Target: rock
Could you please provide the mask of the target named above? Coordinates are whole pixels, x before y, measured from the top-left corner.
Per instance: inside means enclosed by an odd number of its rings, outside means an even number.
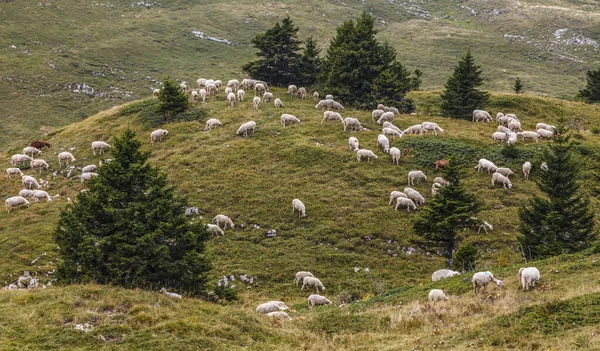
[[[271,238],[271,237],[275,237],[277,236],[276,231],[277,230],[273,229],[271,230],[266,233],[266,237]]]

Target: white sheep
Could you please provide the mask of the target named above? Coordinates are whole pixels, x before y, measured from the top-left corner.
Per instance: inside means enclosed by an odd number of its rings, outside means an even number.
[[[333,95],[329,94],[327,94],[325,98],[327,100],[333,101],[334,99]]]
[[[422,127],[425,131],[426,134],[429,130],[433,131],[434,135],[437,136],[439,131],[442,134],[444,134],[444,130],[441,128],[440,128],[438,124],[433,122],[424,122],[420,125],[422,125]]]
[[[488,170],[488,173],[495,172],[498,167],[497,167],[490,161],[486,159],[480,159],[478,165],[475,167],[473,168],[477,169],[478,172],[482,170]]]
[[[220,80],[215,80],[214,83],[215,87],[216,85],[217,91],[219,91],[222,85],[222,81]]]
[[[7,168],[6,171],[6,179],[12,179],[11,176],[13,175],[17,175],[17,177],[21,177],[23,176],[23,172],[18,168]]]
[[[206,86],[207,94],[208,96],[212,96],[216,94],[218,90],[215,84],[207,84]]]
[[[266,303],[273,303],[277,305],[283,310],[289,309],[289,307],[284,302],[275,300],[271,300],[273,301],[269,301]]]
[[[512,188],[512,185],[508,177],[505,176],[499,173],[495,172],[492,176],[491,184],[493,186],[498,183],[498,184],[502,184],[504,189],[508,188]]]
[[[511,131],[510,131],[506,133],[507,135],[507,144],[513,144],[517,143],[518,139],[517,133],[515,133]]]
[[[263,314],[266,314],[272,312],[276,312],[282,310],[282,308],[277,304],[272,302],[269,302],[261,304],[256,308],[256,312]]]
[[[521,124],[519,121],[513,120],[508,123],[507,128],[511,130],[512,131],[516,130],[517,131],[522,131]]]
[[[378,109],[372,111],[372,121],[374,122],[380,118],[385,112],[385,111]]]
[[[231,93],[233,92],[233,89],[230,87],[226,87],[224,91],[225,95],[228,96],[230,92]]]
[[[488,271],[484,272],[479,272],[474,274],[472,278],[473,288],[474,286],[474,292],[476,293],[483,288],[484,292],[486,289],[488,284],[493,281],[493,282],[497,284],[498,287],[502,287],[502,282],[494,277],[492,273]]]
[[[504,116],[503,112],[498,112],[496,116],[496,122],[498,122],[499,118],[503,117]]]
[[[33,190],[31,197],[35,200],[33,201],[37,202],[42,199],[44,199],[47,201],[52,201],[52,199],[46,191],[40,190]]]
[[[260,107],[261,101],[260,97],[255,96],[253,99],[253,107],[254,109],[258,109]]]
[[[227,86],[228,87],[232,88],[233,90],[237,89],[239,85],[239,81],[237,79],[233,79],[228,81]]]
[[[432,289],[429,293],[428,297],[428,301],[431,302],[442,301],[446,301],[449,299],[448,298],[441,289]]]
[[[225,215],[219,214],[213,218],[212,223],[213,223],[220,227],[222,225],[223,225],[223,229],[232,228],[236,227],[230,217]]]
[[[197,85],[198,87],[205,86],[205,82],[208,80],[204,78],[199,78],[197,81]]]
[[[541,137],[544,138],[551,139],[554,137],[554,133],[551,131],[544,129],[539,129],[535,132]]]
[[[245,137],[249,136],[248,135],[249,130],[250,131],[254,132],[254,131],[256,127],[256,123],[254,121],[250,121],[242,124],[239,128],[236,133],[238,135],[242,135]]]
[[[185,82],[183,82],[179,84],[180,90],[185,93],[187,91],[187,87]]]
[[[396,203],[395,210],[398,210],[398,207],[403,206],[401,207],[406,207],[407,211],[411,211],[411,207],[414,212],[417,208],[414,202],[410,199],[402,197],[398,197],[397,199],[396,197]]]
[[[540,165],[540,169],[544,171],[548,171],[548,166],[546,162],[542,162],[541,167]]]
[[[556,127],[552,125],[550,125],[543,123],[537,123],[536,126],[536,130],[542,129],[547,130],[553,132],[557,131],[556,130]]]
[[[261,96],[267,91],[267,87],[265,83],[261,82],[262,83],[255,83],[254,87],[255,95],[261,95]]]
[[[294,199],[292,202],[293,213],[295,213],[297,210],[299,214],[299,217],[306,217],[306,213],[305,206],[302,202],[302,201],[298,199]]]
[[[286,312],[282,311],[273,311],[275,312],[270,312],[265,315],[273,320],[281,320],[279,321],[288,320],[292,320],[292,319]]]
[[[175,298],[182,299],[182,295],[170,292],[167,291],[166,288],[163,287],[159,292],[170,297]]]
[[[274,100],[274,104],[275,108],[281,108],[283,107],[283,103],[281,99],[277,98]]]
[[[41,159],[36,159],[32,161],[31,161],[30,165],[32,169],[32,170],[35,174],[36,172],[35,170],[39,168],[41,173],[43,169],[49,170],[49,166],[48,164],[45,160]]]
[[[207,94],[207,90],[205,89],[200,89],[199,91],[199,95],[202,100],[203,104],[206,100]]]
[[[105,150],[106,150],[112,146],[103,141],[93,141],[91,145],[94,156],[95,155],[97,150],[99,154],[103,154]]]
[[[357,138],[355,137],[350,137],[349,140],[349,146],[351,151],[355,151],[359,150],[359,142]]]
[[[383,149],[384,153],[388,153],[389,151],[389,145],[390,143],[388,138],[383,134],[379,134],[377,140],[377,144]]]
[[[525,179],[527,180],[529,179],[529,175],[532,168],[532,164],[529,162],[525,162],[522,167],[522,171]]]
[[[536,283],[539,281],[541,277],[538,269],[534,267],[530,267],[526,268],[519,268],[519,277],[522,285],[523,291],[525,291],[534,288]]]
[[[474,217],[470,217],[471,221],[473,221],[478,228],[477,234],[481,234],[480,233],[482,229],[484,230],[486,234],[488,234],[488,230],[486,229],[489,229],[493,231],[493,225],[492,225],[486,221],[482,221]]]
[[[442,185],[438,183],[434,183],[432,184],[431,193],[433,197],[434,197],[438,195],[440,190],[442,187]]]
[[[473,122],[477,122],[478,121],[478,117],[480,118],[479,120],[484,120],[484,122],[487,122],[486,119],[489,119],[490,122],[492,119],[491,115],[486,111],[482,110],[474,110],[472,114],[473,116],[472,120]]]
[[[382,104],[378,104],[377,107],[378,110],[383,110],[384,112],[389,111],[389,108]]]
[[[244,101],[245,97],[245,91],[240,89],[240,90],[237,91],[237,98],[239,102],[240,100],[240,102]]]
[[[82,168],[82,173],[95,172],[96,172],[97,168],[97,166],[93,164],[92,165],[88,165]]]
[[[244,89],[247,89],[254,88],[256,80],[250,79],[243,79],[241,83],[240,82],[240,87]]]
[[[21,206],[19,205],[24,205],[28,207],[29,207],[29,201],[24,198],[25,197],[19,196],[15,196],[9,198],[5,200],[5,205],[8,213],[10,213],[11,208]]]
[[[305,271],[300,271],[295,274],[295,277],[294,281],[297,287],[299,282],[303,281],[304,277],[314,277],[314,276],[311,272]]]
[[[338,120],[343,123],[343,119],[341,115],[337,112],[329,111],[325,111],[323,115],[324,116],[322,121],[321,124],[321,125],[326,121],[338,121]]]
[[[523,142],[526,140],[524,139],[530,139],[535,140],[536,144],[539,140],[539,135],[537,132],[529,131],[525,131],[521,132],[518,132],[517,135],[521,137]]]
[[[426,175],[421,171],[419,170],[415,171],[410,171],[408,174],[408,184],[409,186],[413,186],[415,183],[415,179],[418,183],[422,180],[426,181],[427,179]]]
[[[447,186],[449,183],[449,182],[441,177],[435,177],[433,181],[434,184],[439,184],[443,186]]]
[[[329,305],[333,303],[330,300],[323,296],[315,294],[311,294],[308,298],[308,302],[309,308],[310,309],[315,306]]]
[[[392,205],[397,199],[401,197],[404,198],[408,198],[406,194],[402,192],[398,191],[392,191],[390,194],[390,200],[388,205]]]
[[[392,163],[395,164],[399,165],[399,161],[401,156],[401,152],[398,148],[394,147],[393,147],[389,149],[389,153],[392,158]]]
[[[194,90],[192,90],[191,95],[193,102],[197,102],[198,98],[198,91]]]
[[[405,187],[403,192],[406,194],[409,199],[413,200],[416,206],[424,204],[425,200],[423,196],[417,191],[409,187]]]
[[[33,190],[25,189],[23,189],[19,191],[19,196],[21,196],[27,198],[31,198],[33,195]]]
[[[514,114],[510,113],[508,114],[505,115],[505,116],[513,119],[520,122],[519,118],[516,118],[518,117]]]
[[[402,137],[402,133],[395,129],[391,128],[383,128],[382,131],[383,134],[387,136],[387,135],[391,135],[394,140],[396,136],[400,138]]]
[[[94,177],[97,177],[98,175],[97,173],[93,172],[85,172],[87,173],[82,173],[80,176],[82,184],[83,183],[90,180]]]
[[[417,124],[419,125],[414,125],[404,130],[403,134],[417,134],[421,135],[425,133],[425,131],[421,124]]]
[[[212,224],[207,224],[207,232],[214,235],[219,236],[219,235],[224,236],[224,234],[223,230],[216,225]]]
[[[387,121],[383,123],[382,128],[390,128],[395,130],[399,132],[400,133],[402,133],[402,130],[398,127],[393,124],[394,123],[388,122]]]
[[[217,127],[222,126],[222,124],[219,119],[213,118],[211,118],[207,120],[204,130],[212,130],[213,127]]]
[[[361,131],[363,128],[358,119],[350,117],[348,117],[343,120],[344,130],[345,131],[348,129],[354,131]]]
[[[25,175],[21,178],[23,186],[29,188],[27,189],[31,189],[32,186],[38,189],[41,189],[42,187],[37,181],[35,178],[30,176]]]
[[[229,92],[227,95],[227,99],[229,102],[229,107],[232,108],[235,106],[236,97],[234,93],[233,92]]]
[[[297,95],[302,99],[306,99],[307,92],[306,89],[307,88],[301,87],[298,90]]]
[[[499,131],[492,133],[492,142],[499,141],[502,143],[508,140],[508,134],[505,132],[497,132]]]
[[[377,124],[380,124],[386,121],[391,122],[394,120],[394,113],[392,112],[384,112],[379,118],[377,121]]]
[[[505,133],[510,132],[510,129],[509,129],[504,126],[498,126],[496,131],[499,132]]]
[[[31,154],[31,157],[42,154],[42,151],[34,147],[28,146],[23,149],[23,154],[27,155]]]
[[[435,271],[432,275],[432,281],[438,281],[442,279],[450,278],[461,274],[459,272],[448,269],[443,269]]]
[[[344,110],[344,106],[340,103],[335,101],[333,101],[330,103],[330,107],[333,109],[337,110],[342,111]]]
[[[274,97],[272,93],[268,92],[266,92],[263,94],[262,101],[267,103],[272,101]]]
[[[357,161],[360,161],[361,159],[366,157],[369,163],[371,158],[378,159],[378,156],[371,151],[372,150],[363,149],[359,149],[357,152]]]
[[[282,114],[280,117],[281,124],[284,128],[288,122],[290,125],[296,123],[296,124],[300,124],[300,120],[295,116],[290,114]]]
[[[161,89],[153,89],[153,93],[152,93],[154,98],[157,98],[159,95],[161,91]]]
[[[499,173],[507,177],[508,177],[515,174],[509,168],[505,168],[501,167],[499,168],[497,168],[495,172]]]
[[[317,104],[316,106],[315,104],[315,109],[328,108],[330,107],[332,101],[328,100],[320,100]]]
[[[319,95],[318,91],[315,91],[313,94],[313,100],[314,102],[318,102],[319,100]]]
[[[151,144],[153,147],[155,143],[162,140],[161,139],[165,136],[168,135],[169,132],[167,130],[161,129],[157,129],[151,133]]]
[[[287,94],[291,97],[292,97],[297,94],[298,89],[296,85],[289,85],[288,88]]]
[[[325,288],[321,281],[317,278],[307,276],[303,278],[303,283],[301,289],[302,290],[306,287],[309,289],[313,287],[315,287],[318,294],[320,288],[322,293],[324,290],[325,292]]]
[[[10,164],[13,166],[15,166],[19,164],[29,164],[32,160],[33,162],[33,158],[26,155],[18,154],[14,154],[16,155],[12,155],[11,158]]]

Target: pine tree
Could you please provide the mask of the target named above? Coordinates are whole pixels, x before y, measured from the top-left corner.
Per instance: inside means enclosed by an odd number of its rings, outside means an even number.
[[[418,69],[416,69],[413,71],[414,77],[411,78],[411,90],[417,91],[420,90],[420,86],[422,83],[422,78],[423,72]]]
[[[176,82],[167,77],[165,77],[163,81],[163,86],[158,96],[157,112],[162,113],[163,117],[163,122],[167,122],[176,114],[186,111],[189,105],[188,97],[182,92]]]
[[[191,222],[185,215],[186,201],[174,194],[174,188],[167,186],[166,176],[148,163],[149,153],[140,152],[140,143],[135,137],[135,133],[128,130],[114,140],[112,162],[99,167],[98,176],[88,182],[88,191],[79,194],[76,201],[63,210],[53,235],[55,241],[59,248],[60,260],[57,267],[57,278],[64,283],[85,282],[90,281],[131,287],[156,288],[163,286],[195,294],[204,291],[206,273],[210,267],[204,255],[205,242],[210,238],[201,222]]]
[[[578,92],[578,96],[584,100],[589,103],[595,103],[600,102],[600,68],[594,71],[588,70],[586,74],[586,87]]]
[[[255,79],[262,80],[272,85],[281,86],[286,86],[294,83],[298,77],[301,61],[300,46],[301,42],[297,38],[298,27],[294,27],[293,21],[288,16],[265,32],[258,35],[250,42],[260,51],[256,54],[261,58],[258,60],[250,62],[243,66],[243,70],[248,73]]]
[[[446,186],[441,188],[438,194],[430,200],[414,219],[413,224],[414,231],[424,239],[415,241],[419,245],[433,251],[442,250],[442,255],[448,259],[448,268],[452,267],[453,254],[459,241],[458,233],[460,229],[465,228],[473,223],[472,215],[477,211],[478,205],[473,195],[467,192],[464,186],[460,181],[462,175],[455,158],[449,160],[448,166],[444,169],[444,177],[450,183]]]
[[[489,100],[489,93],[477,89],[483,82],[480,66],[476,65],[473,57],[469,50],[464,57],[458,63],[451,77],[449,77],[445,86],[445,90],[441,96],[442,100],[441,109],[444,114],[450,117],[455,118],[471,120],[473,110],[483,108]]]
[[[518,77],[517,77],[513,86],[513,88],[516,94],[524,93],[523,92],[523,87],[524,87],[520,78]]]
[[[573,253],[588,247],[595,237],[594,227],[594,214],[590,208],[589,201],[581,196],[578,183],[579,165],[572,152],[573,144],[563,128],[559,128],[553,142],[544,150],[542,155],[548,166],[548,170],[541,173],[540,180],[537,184],[544,196],[535,196],[529,202],[529,206],[524,206],[519,209],[520,227],[520,234],[519,238],[525,257],[533,259],[547,257],[564,253]]]
[[[307,87],[316,83],[321,67],[321,58],[319,57],[321,50],[318,46],[316,40],[315,41],[312,36],[306,40],[305,45],[302,51],[299,74],[296,80],[298,85]]]

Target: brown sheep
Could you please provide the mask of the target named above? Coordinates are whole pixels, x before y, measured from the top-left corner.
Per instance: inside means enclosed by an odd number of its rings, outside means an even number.
[[[44,141],[40,140],[36,140],[30,143],[31,148],[32,147],[36,147],[35,148],[39,149],[46,148],[44,147],[50,148],[50,144]]]
[[[444,159],[441,159],[434,162],[435,167],[435,171],[437,171],[439,168],[444,167],[448,165],[448,160]]]

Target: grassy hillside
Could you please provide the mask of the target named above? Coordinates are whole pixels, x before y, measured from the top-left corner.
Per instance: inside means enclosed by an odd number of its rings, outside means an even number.
[[[542,329],[524,344],[512,337],[531,334],[538,310],[519,310],[520,306],[549,303],[552,309],[592,305],[598,301],[597,255],[559,257],[540,263],[544,288],[525,295],[516,290],[516,272],[522,260],[516,241],[517,208],[538,192],[534,182],[541,162],[538,154],[547,142],[518,144],[517,155],[506,157],[502,146],[490,144],[490,136],[497,126],[435,117],[439,92],[412,93],[419,106],[417,115],[400,115],[394,122],[402,128],[427,120],[437,122],[446,132],[444,136],[409,136],[391,141],[393,146],[412,151],[396,166],[375,146],[379,129],[368,112],[348,110],[342,115],[357,117],[369,130],[355,133],[343,132],[341,123],[321,123],[322,111],[315,111],[313,102],[287,98],[284,90],[274,89],[275,97],[281,97],[285,107],[279,111],[269,104],[255,111],[248,100],[229,109],[223,95],[196,107],[204,112],[201,120],[167,124],[170,135],[151,149],[148,136],[154,128],[145,119],[153,101],[146,101],[108,110],[50,134],[48,140],[53,147],[42,156],[53,169],[43,175],[49,195],[61,194],[54,202],[32,204],[31,208],[0,214],[0,281],[10,283],[26,269],[48,282],[56,257],[50,234],[61,208],[83,188],[76,168],[68,179],[66,169],[59,169],[55,154],[68,149],[75,155],[77,168],[111,156],[92,156],[90,142],[101,139],[110,143],[126,127],[138,132],[145,149],[152,150],[151,162],[167,173],[169,179],[207,221],[220,213],[229,214],[237,226],[223,237],[212,238],[208,246],[215,265],[210,277],[211,285],[224,276],[245,274],[257,279],[250,285],[237,281],[242,299],[226,308],[195,300],[175,302],[148,292],[93,286],[53,287],[35,292],[0,292],[3,338],[16,350],[23,342],[17,337],[27,329],[28,340],[53,349],[65,344],[85,350],[101,345],[107,349],[160,348],[174,342],[173,349],[219,349],[225,345],[241,349],[278,349],[291,343],[301,349],[397,349],[398,345],[421,348],[445,346],[459,349],[473,344],[489,347],[510,344],[519,347],[560,344],[564,350],[580,335],[582,344],[597,342],[590,335],[596,317],[585,315],[586,324],[577,325],[567,340],[558,328]],[[434,174],[432,161],[455,153],[465,165],[467,187],[482,202],[479,217],[494,225],[494,232],[478,235],[473,231],[463,232],[464,242],[473,242],[480,251],[479,269],[489,269],[506,282],[509,288],[475,298],[462,277],[436,284],[429,283],[431,272],[444,266],[444,260],[411,246],[413,214],[388,207],[389,191],[405,188],[407,171],[421,168],[430,179],[414,187],[428,199]],[[521,119],[525,130],[532,130],[537,122],[569,124],[577,141],[576,154],[584,167],[584,187],[589,194],[597,187],[590,175],[597,170],[600,160],[598,126],[600,109],[558,99],[493,94],[491,112],[515,112]],[[305,309],[306,292],[300,292],[292,283],[294,272],[308,269],[321,278],[327,288],[326,295],[338,303],[365,300],[342,309],[331,307],[316,312]],[[257,303],[271,299],[282,299],[293,305],[295,321],[277,329],[252,311]],[[481,156],[515,171],[512,190],[490,186],[490,176],[472,169]],[[372,149],[380,158],[375,162],[357,162],[346,141],[351,134],[358,138],[362,148]],[[437,285],[456,297],[448,304],[432,307],[424,303],[427,291]],[[19,193],[19,180],[0,180],[0,199]],[[237,126],[248,120],[257,121],[257,131],[248,138],[236,137]],[[306,219],[292,214],[291,199],[300,197],[308,209]],[[302,120],[301,124],[283,128],[278,121],[280,113],[292,113]],[[527,159],[535,164],[531,182],[523,180],[519,168]],[[202,131],[206,118],[219,118],[224,126],[209,132]],[[511,314],[532,316],[530,324],[511,325]],[[86,334],[73,330],[74,325],[87,322],[95,326],[94,331]],[[43,314],[35,324],[26,324],[33,310]],[[17,145],[2,156],[5,160],[24,145]],[[275,238],[265,237],[270,229],[278,230]],[[23,313],[11,314],[18,306],[24,307]],[[568,301],[556,308],[554,300]],[[596,212],[599,202],[591,200]]]
[[[510,2],[496,0],[399,2],[381,0],[354,2],[306,0],[301,2],[285,0],[276,2],[240,1],[235,2],[182,0],[166,2],[79,1],[71,0],[42,2],[27,0],[4,2],[0,10],[0,61],[2,68],[0,91],[0,122],[5,127],[0,137],[0,148],[17,145],[112,106],[149,96],[165,75],[193,84],[199,76],[225,80],[244,77],[239,67],[255,55],[249,40],[286,15],[290,16],[300,28],[301,39],[313,35],[325,47],[339,24],[366,11],[376,15],[380,38],[388,41],[398,50],[401,61],[410,69],[418,68],[424,72],[423,89],[440,89],[458,58],[469,48],[483,68],[486,89],[509,92],[516,77],[522,77],[527,94],[570,98],[583,86],[585,70],[598,67],[598,43],[600,39],[600,12],[594,1],[555,0],[549,3],[533,0]],[[233,46],[195,37],[194,30],[233,42]]]

